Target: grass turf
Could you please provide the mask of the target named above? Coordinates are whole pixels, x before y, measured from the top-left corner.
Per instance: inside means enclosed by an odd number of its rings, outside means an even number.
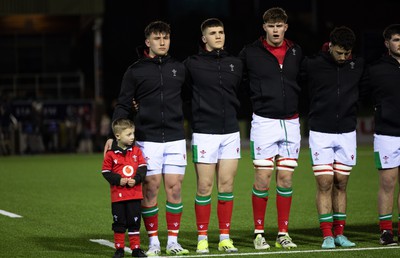
[[[0,257],[111,257],[114,251],[109,247],[90,242],[89,239],[105,239],[113,242],[110,196],[107,182],[101,175],[102,154],[83,155],[71,154],[69,155],[45,155],[0,157],[0,209],[21,215],[23,218],[11,218],[0,214]],[[373,152],[370,145],[358,148],[357,166],[353,169],[348,186],[348,202],[346,234],[351,240],[357,243],[357,249],[337,248],[333,251],[320,252],[322,240],[315,204],[315,180],[312,174],[308,149],[304,147],[300,154],[299,165],[295,172],[293,187],[294,191],[290,224],[290,235],[299,247],[281,254],[282,249],[273,248],[264,255],[299,257],[361,257],[398,256],[399,248],[381,248],[378,242],[379,234],[377,215],[377,200],[378,178],[373,159]],[[251,204],[251,191],[253,180],[253,170],[249,150],[243,149],[234,190],[235,199],[231,235],[235,245],[239,249],[239,253],[228,257],[256,257],[263,256],[253,248],[253,226]],[[194,199],[196,188],[195,176],[190,151],[188,151],[188,165],[182,191],[184,210],[179,238],[181,245],[191,251],[190,255],[197,256],[195,252],[197,241],[194,208]],[[272,183],[266,218],[266,241],[273,246],[277,231],[275,200],[275,187]],[[223,254],[217,251],[218,239],[218,226],[216,214],[216,192],[214,188],[213,205],[209,230],[210,255]],[[162,189],[159,198],[159,216],[160,238],[164,254],[166,241],[165,208],[165,197]],[[142,248],[147,249],[148,240],[142,225]],[[393,217],[397,219],[397,208]]]

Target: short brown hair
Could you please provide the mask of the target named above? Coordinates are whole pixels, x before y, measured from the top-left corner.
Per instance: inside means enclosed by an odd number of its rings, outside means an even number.
[[[202,22],[201,26],[200,27],[202,34],[207,28],[214,27],[224,27],[223,22],[220,20],[216,18],[209,18]]]
[[[279,7],[274,7],[269,9],[264,13],[263,18],[264,23],[270,22],[273,23],[278,22],[282,22],[287,23],[288,17],[288,16],[285,11],[285,10]]]
[[[154,21],[147,25],[144,31],[144,34],[146,39],[149,38],[152,33],[156,33],[154,34],[160,33],[171,34],[171,30],[170,25],[162,21]]]
[[[400,24],[392,24],[388,26],[384,29],[383,36],[385,40],[390,40],[394,34],[400,34]]]

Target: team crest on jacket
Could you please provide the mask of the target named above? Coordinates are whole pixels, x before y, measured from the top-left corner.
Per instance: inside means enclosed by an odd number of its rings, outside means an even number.
[[[178,70],[174,69],[172,70],[173,76],[174,77],[176,77],[177,71]]]
[[[354,62],[350,62],[350,69],[352,69],[352,71],[355,67],[355,63]]]
[[[229,67],[231,68],[231,72],[234,72],[234,67],[236,67],[232,64],[230,64]]]
[[[133,175],[134,174],[134,170],[132,166],[128,165],[127,165],[123,167],[122,171],[125,176],[129,177]]]
[[[295,56],[296,54],[296,49],[293,48],[292,51],[292,55]]]

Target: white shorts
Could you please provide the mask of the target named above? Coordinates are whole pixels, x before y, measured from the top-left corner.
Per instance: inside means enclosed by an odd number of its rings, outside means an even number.
[[[241,134],[238,132],[227,134],[211,134],[193,133],[192,140],[193,163],[205,163],[216,164],[218,160],[225,159],[240,159],[241,156],[240,151],[240,135]]]
[[[374,144],[375,164],[377,169],[388,169],[398,167],[400,166],[400,137],[396,136],[378,135],[374,133]]]
[[[156,142],[140,141],[136,141],[136,145],[142,150],[144,157],[147,162],[147,175],[164,174],[184,174],[187,163],[186,154],[186,144],[185,140],[179,140],[177,141],[168,142],[162,143]]]
[[[277,155],[287,158],[298,158],[300,149],[300,142],[301,138],[300,133],[300,124],[298,118],[285,120],[266,118],[253,114],[252,118],[250,136],[251,152],[253,160],[264,159],[274,157]]]
[[[354,166],[356,163],[356,131],[345,133],[331,134],[333,133],[323,133],[314,131],[310,131],[309,136],[309,143],[312,165],[316,165],[333,164],[335,161],[344,164],[348,166]]]

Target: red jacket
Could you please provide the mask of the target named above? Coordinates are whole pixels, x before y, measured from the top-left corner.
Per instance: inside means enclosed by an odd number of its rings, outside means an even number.
[[[102,171],[104,177],[110,182],[111,194],[111,201],[116,202],[137,199],[143,199],[142,188],[141,182],[145,179],[137,174],[138,168],[147,167],[146,161],[145,160],[140,149],[135,146],[133,146],[125,150],[118,148],[114,148],[107,152],[103,162]],[[120,186],[119,183],[121,178],[134,178],[136,182],[135,186],[131,187],[127,186]]]

